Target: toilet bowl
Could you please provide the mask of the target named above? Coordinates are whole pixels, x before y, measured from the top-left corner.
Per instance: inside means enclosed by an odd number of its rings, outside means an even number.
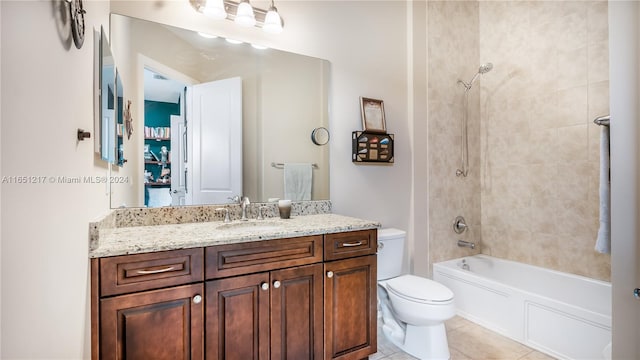
[[[450,359],[444,322],[455,315],[454,297],[452,291],[443,285],[429,279],[413,275],[402,275],[402,262],[406,232],[395,229],[380,229],[378,233],[378,285],[379,315],[383,323],[382,329],[385,336],[399,348],[413,356],[423,360],[432,359]]]

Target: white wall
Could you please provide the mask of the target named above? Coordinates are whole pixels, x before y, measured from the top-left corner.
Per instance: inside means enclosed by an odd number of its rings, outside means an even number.
[[[230,22],[215,23],[194,12],[187,1],[137,1],[125,2],[85,1],[87,34],[84,46],[78,51],[71,42],[68,30],[57,21],[64,0],[0,1],[2,86],[1,119],[1,172],[3,176],[79,176],[104,175],[106,168],[95,162],[92,141],[75,143],[76,128],[93,129],[93,39],[90,30],[103,24],[108,30],[109,11],[190,28],[257,41],[272,47],[326,59],[331,62],[330,118],[331,136],[331,196],[336,213],[378,220],[386,226],[408,229],[410,214],[411,162],[407,75],[407,4],[403,1],[278,1],[278,7],[286,22],[286,31],[278,36],[264,35],[254,29],[238,29]],[[2,249],[1,358],[64,359],[89,358],[89,319],[88,223],[108,211],[110,202],[102,185],[48,183],[44,184],[3,184],[1,193]],[[396,135],[395,164],[391,166],[353,165],[350,159],[352,131],[361,129],[359,95],[384,99],[388,131]],[[266,8],[268,3],[256,0],[253,5]]]
[[[66,6],[64,1],[1,1],[1,71],[2,75],[1,124],[1,172],[6,177],[45,176],[45,184],[2,184],[1,193],[2,232],[1,277],[2,358],[56,359],[77,359],[89,356],[88,222],[107,212],[109,204],[105,186],[94,184],[64,184],[50,181],[48,177],[67,176],[96,176],[105,174],[107,168],[94,163],[93,141],[76,142],[76,129],[81,128],[93,131],[93,27],[108,23],[108,3],[96,1],[84,2],[87,12],[85,21],[87,28],[84,46],[79,50],[72,44],[68,24],[61,23],[61,6]]]

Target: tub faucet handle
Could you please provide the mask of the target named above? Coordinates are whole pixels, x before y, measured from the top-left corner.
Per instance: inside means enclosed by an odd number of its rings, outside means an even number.
[[[453,225],[453,229],[456,234],[460,234],[464,232],[467,228],[468,227],[465,220],[463,216],[457,216],[454,221]]]

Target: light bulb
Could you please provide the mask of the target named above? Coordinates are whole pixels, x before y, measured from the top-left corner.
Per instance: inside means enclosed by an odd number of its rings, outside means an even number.
[[[282,22],[276,7],[272,5],[266,15],[264,20],[263,31],[270,33],[279,33],[283,31]]]
[[[202,32],[198,32],[198,36],[199,35],[204,38],[211,39],[217,38],[218,36],[210,34],[209,34]]]
[[[224,5],[223,0],[206,0],[205,6],[202,10],[203,14],[214,19],[223,19],[227,17],[227,14]]]
[[[252,7],[247,0],[243,0],[238,6],[236,16],[234,22],[241,26],[248,27],[254,26],[256,22],[254,12]]]

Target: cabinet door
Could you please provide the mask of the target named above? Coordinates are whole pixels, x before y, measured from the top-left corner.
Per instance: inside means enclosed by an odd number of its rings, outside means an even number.
[[[376,322],[377,286],[376,280],[377,274],[376,254],[325,263],[324,285],[325,289],[324,300],[325,334],[325,359],[363,359],[377,351],[377,326]]]
[[[323,349],[323,297],[322,264],[317,264],[274,271],[271,272],[271,359],[289,359],[293,360],[306,359],[322,359]]]
[[[118,296],[101,300],[100,320],[101,324],[101,359],[125,359],[130,360],[165,359],[169,360],[180,359],[203,359],[203,310],[202,283],[171,288]]]
[[[222,359],[231,360],[269,359],[269,273],[263,273],[255,274],[210,281],[206,282],[206,358],[212,360]]]

